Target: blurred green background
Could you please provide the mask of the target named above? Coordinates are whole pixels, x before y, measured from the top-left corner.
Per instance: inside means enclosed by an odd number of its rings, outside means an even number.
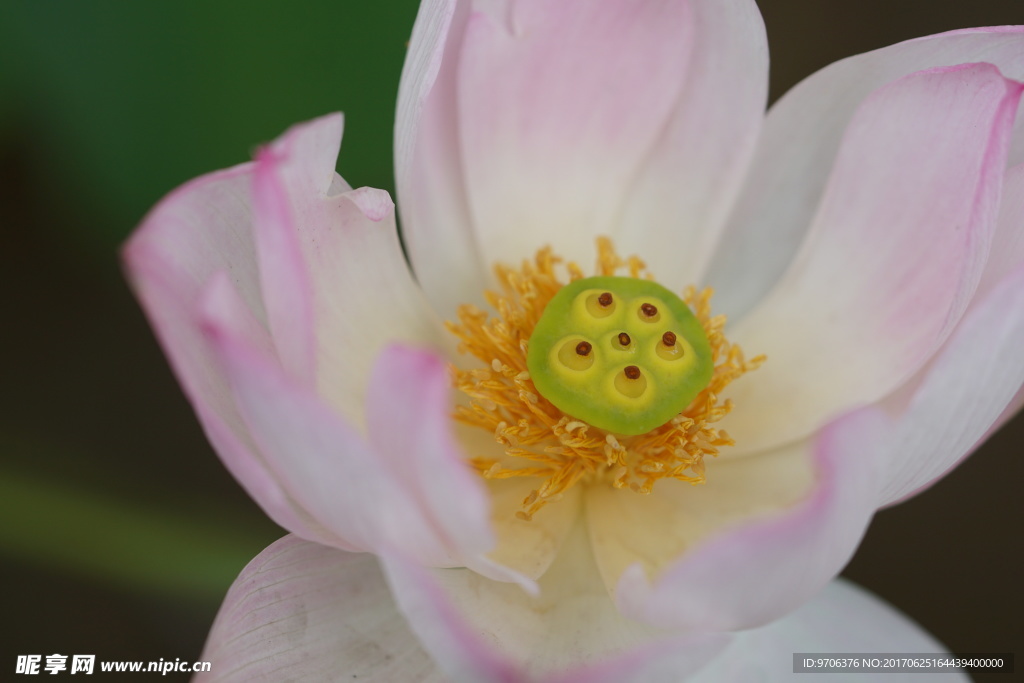
[[[7,678],[17,654],[94,653],[101,659],[196,659],[227,585],[250,558],[282,534],[236,486],[207,444],[120,273],[116,249],[146,212],[167,191],[196,175],[237,163],[293,123],[340,109],[348,116],[339,170],[350,183],[393,189],[391,143],[395,91],[417,4],[414,0],[267,2],[3,0],[0,7],[0,416],[0,550],[4,596],[0,677]],[[1020,650],[1022,556],[1020,487],[1024,422],[1019,418],[940,484],[908,503],[880,513],[846,574],[907,612],[957,652]],[[969,26],[1024,23],[1021,0],[977,0],[971,3],[930,0],[762,0],[772,55],[772,99],[809,73],[839,58],[916,36]]]

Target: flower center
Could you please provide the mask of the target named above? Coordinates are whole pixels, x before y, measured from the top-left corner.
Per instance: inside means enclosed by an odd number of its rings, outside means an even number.
[[[470,462],[484,478],[533,477],[539,482],[516,515],[526,520],[577,483],[602,481],[643,494],[650,493],[657,479],[670,478],[695,484],[704,482],[704,457],[734,442],[726,433],[711,426],[732,410],[732,403],[717,397],[730,382],[763,363],[764,356],[747,361],[739,347],[728,342],[722,333],[726,318],[709,314],[712,291],[688,288],[681,298],[654,282],[640,258],[620,259],[607,238],[599,238],[596,276],[587,278],[574,262],[565,264],[546,247],[518,269],[499,264],[494,268],[503,293],[484,292],[497,317],[467,304],[458,309],[458,322],[449,322],[446,327],[461,340],[459,351],[477,357],[485,366],[471,369],[452,368],[454,386],[470,400],[455,409],[455,420],[493,432],[506,457],[477,456]],[[568,285],[559,277],[558,270],[564,271]]]
[[[660,285],[641,278],[599,276],[576,280],[560,289],[547,305],[529,340],[527,367],[536,390],[562,412],[605,431],[630,436],[646,433],[678,415],[710,382],[713,372],[712,352],[703,327],[683,301]]]

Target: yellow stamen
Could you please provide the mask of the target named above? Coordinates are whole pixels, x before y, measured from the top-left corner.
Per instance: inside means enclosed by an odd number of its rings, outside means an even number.
[[[460,339],[459,350],[480,359],[486,366],[468,370],[452,366],[453,385],[470,399],[469,405],[458,406],[453,417],[459,422],[491,431],[509,458],[475,457],[470,462],[484,478],[534,477],[542,480],[523,502],[523,509],[516,514],[525,520],[580,481],[607,480],[611,485],[648,495],[658,479],[670,478],[695,484],[704,482],[704,456],[717,456],[721,447],[734,444],[727,433],[712,426],[732,410],[731,402],[717,399],[726,385],[765,362],[762,355],[748,361],[740,348],[724,337],[725,316],[711,316],[711,289],[687,288],[681,296],[702,325],[712,349],[715,370],[708,386],[676,417],[649,432],[634,436],[617,436],[562,413],[535,389],[526,367],[527,343],[548,302],[564,284],[555,271],[562,262],[547,246],[517,269],[499,263],[494,269],[503,293],[485,292],[486,300],[498,315],[494,317],[476,307],[465,304],[458,309],[458,323],[447,322],[448,329]],[[639,257],[619,258],[608,238],[598,238],[596,275],[613,276],[625,269],[630,277],[654,280]],[[571,282],[585,276],[571,261],[562,267]]]

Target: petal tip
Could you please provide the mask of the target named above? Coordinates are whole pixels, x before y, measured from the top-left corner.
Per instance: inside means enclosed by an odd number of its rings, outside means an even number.
[[[365,217],[374,222],[379,222],[391,217],[394,213],[395,205],[389,193],[383,190],[370,187],[361,187],[348,192],[345,196],[362,212]]]

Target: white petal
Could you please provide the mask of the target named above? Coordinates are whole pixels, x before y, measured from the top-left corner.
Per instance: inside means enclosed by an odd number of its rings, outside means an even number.
[[[999,216],[984,274],[978,288],[977,297],[983,296],[1005,278],[1006,275],[1024,262],[1024,162],[1009,169],[1004,180]]]
[[[946,654],[946,649],[911,620],[877,597],[849,582],[837,580],[830,584],[815,598],[790,615],[764,627],[739,633],[731,645],[689,683],[771,683],[789,681],[816,683],[860,683],[864,681],[901,683],[913,679],[969,683],[970,677],[961,673],[949,673],[920,675],[873,673],[793,674],[794,653],[869,654],[873,653]]]
[[[691,4],[694,42],[690,59],[680,95],[665,128],[626,193],[625,204],[612,233],[619,253],[639,255],[663,284],[674,291],[701,282],[720,233],[745,176],[764,117],[768,83],[768,48],[762,19],[755,3],[748,0],[694,0]]]
[[[229,591],[215,621],[200,660],[212,662],[210,672],[196,675],[197,683],[246,683],[254,681],[273,683],[288,680],[326,681],[355,679],[383,683],[402,680],[438,683],[446,680],[416,640],[394,605],[374,555],[347,553],[288,536],[269,546],[244,569]]]
[[[683,79],[694,44],[692,14],[686,0],[639,4],[622,0],[550,3],[545,0],[521,0],[507,4],[505,17],[477,11],[468,18],[460,56],[457,90],[460,139],[467,196],[484,262],[517,263],[548,243],[562,256],[588,264],[593,253],[593,237],[614,230],[629,186],[669,120],[682,93]]]
[[[453,319],[459,303],[483,303],[482,291],[489,282],[489,272],[476,242],[466,200],[458,131],[455,88],[459,52],[470,3],[456,0],[425,0],[420,6],[400,81],[395,132],[396,175],[403,237],[418,280],[436,310],[445,318]]]
[[[512,673],[526,671],[529,676],[565,676],[564,681],[605,681],[606,665],[621,678],[663,658],[676,656],[672,664],[676,677],[703,666],[729,639],[721,635],[682,636],[664,632],[623,618],[614,607],[596,571],[582,527],[576,527],[552,568],[540,579],[541,595],[532,598],[513,585],[496,583],[467,570],[433,570],[426,574],[394,559],[385,557],[385,569],[398,603],[429,652],[459,680],[494,680],[474,672],[506,670],[509,680],[524,680],[523,673],[513,678]],[[642,658],[635,657],[637,648],[648,650]]]

